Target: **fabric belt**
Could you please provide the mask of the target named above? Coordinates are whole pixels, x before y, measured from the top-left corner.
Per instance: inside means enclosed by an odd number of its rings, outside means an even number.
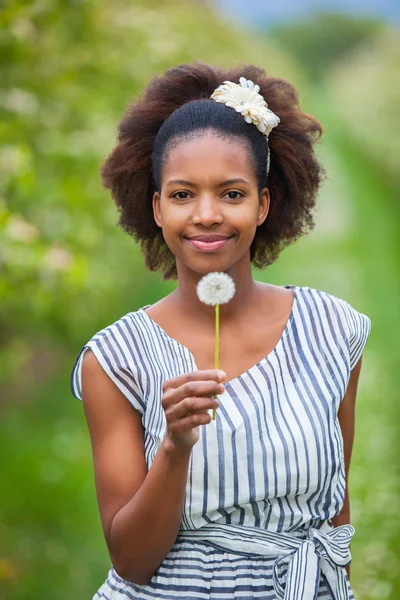
[[[318,595],[321,573],[323,574],[334,600],[350,600],[344,567],[351,563],[350,544],[355,529],[349,524],[333,528],[325,521],[320,529],[311,527],[307,530],[279,533],[248,526],[227,524],[223,525],[209,523],[196,530],[180,530],[177,539],[192,541],[201,541],[226,551],[230,551],[245,555],[249,554],[275,558],[273,569],[273,585],[278,600],[315,600]],[[282,587],[278,575],[278,568],[283,561],[288,563],[286,581]]]

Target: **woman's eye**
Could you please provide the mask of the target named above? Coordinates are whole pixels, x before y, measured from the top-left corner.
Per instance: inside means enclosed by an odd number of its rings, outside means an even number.
[[[179,191],[172,195],[173,198],[182,199],[187,199],[189,196],[188,192],[183,191]]]
[[[227,192],[228,197],[231,199],[238,199],[242,197],[243,197],[243,195],[242,193],[238,191],[232,191],[234,190]]]

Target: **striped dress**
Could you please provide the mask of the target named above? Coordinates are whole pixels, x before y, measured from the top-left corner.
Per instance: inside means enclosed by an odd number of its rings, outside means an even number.
[[[370,332],[370,320],[342,299],[313,288],[288,285],[295,295],[290,317],[276,346],[269,354],[241,375],[226,383],[215,421],[200,427],[200,438],[191,453],[181,525],[174,545],[147,585],[137,585],[122,579],[111,565],[106,580],[92,598],[106,600],[161,599],[213,599],[311,600],[320,599],[349,600],[354,598],[344,567],[351,561],[349,546],[354,530],[350,525],[334,528],[330,521],[343,507],[345,491],[343,440],[337,414],[348,384],[351,371],[359,359]],[[124,316],[92,337],[77,357],[70,377],[73,395],[81,401],[81,368],[84,352],[90,348],[107,374],[141,416],[145,434],[145,459],[150,469],[166,431],[166,422],[161,403],[163,381],[179,374],[197,369],[192,352],[169,335],[146,314],[146,306]]]

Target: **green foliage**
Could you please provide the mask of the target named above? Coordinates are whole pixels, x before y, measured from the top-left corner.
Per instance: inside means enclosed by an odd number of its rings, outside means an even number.
[[[272,28],[269,33],[275,39],[286,48],[290,50],[303,66],[312,79],[318,80],[324,76],[331,65],[342,59],[349,51],[362,42],[371,38],[382,26],[381,22],[373,19],[362,19],[341,14],[317,13],[306,20],[293,22]]]
[[[400,98],[400,80],[399,76],[400,54],[400,37],[397,29],[384,29],[377,35],[351,53],[328,74],[327,79],[331,99],[337,106],[337,111],[343,126],[357,141],[360,150],[373,162],[379,165],[383,175],[389,176],[395,185],[400,186],[400,118],[399,114]]]

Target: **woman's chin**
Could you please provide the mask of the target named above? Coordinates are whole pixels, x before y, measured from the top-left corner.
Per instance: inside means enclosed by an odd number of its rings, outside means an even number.
[[[207,274],[211,272],[229,272],[234,268],[236,263],[231,260],[224,259],[214,260],[210,260],[210,255],[202,260],[199,259],[195,261],[191,260],[189,261],[185,261],[182,266],[184,270],[189,270],[198,274],[202,276]],[[178,273],[181,271],[178,267]]]

